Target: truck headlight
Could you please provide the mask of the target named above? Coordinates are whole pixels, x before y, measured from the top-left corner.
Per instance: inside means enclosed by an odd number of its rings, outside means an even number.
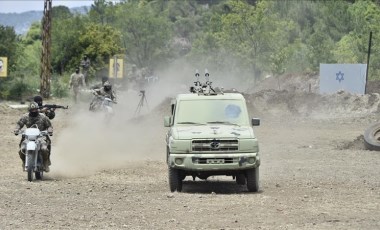
[[[171,153],[185,153],[190,152],[190,149],[191,141],[187,140],[181,140],[175,139],[172,137],[170,137],[168,143],[169,148]]]
[[[239,149],[241,150],[239,151],[257,152],[255,153],[259,152],[259,148],[258,144],[257,139],[241,139],[239,143],[240,143]]]

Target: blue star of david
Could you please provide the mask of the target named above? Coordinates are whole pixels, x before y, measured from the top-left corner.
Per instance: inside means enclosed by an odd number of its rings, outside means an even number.
[[[336,80],[340,81],[339,82],[339,83],[344,80],[344,72],[343,74],[340,70],[337,74],[336,72]]]

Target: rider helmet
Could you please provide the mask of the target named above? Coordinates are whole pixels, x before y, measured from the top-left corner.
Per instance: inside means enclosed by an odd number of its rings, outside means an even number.
[[[104,82],[103,86],[105,91],[107,91],[107,92],[111,90],[112,88],[112,86],[110,82],[109,81],[105,81],[107,82]]]
[[[35,102],[31,102],[28,108],[29,114],[29,116],[34,117],[38,116],[39,112],[39,107],[37,103]]]
[[[28,108],[29,112],[32,111],[36,111],[37,110],[38,112],[39,106],[36,102],[31,102]]]

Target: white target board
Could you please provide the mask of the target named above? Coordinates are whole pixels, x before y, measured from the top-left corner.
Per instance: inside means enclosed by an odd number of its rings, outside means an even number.
[[[355,94],[365,94],[366,78],[366,72],[367,64],[320,64],[320,92],[321,94],[325,93],[329,94],[334,93],[341,90]]]

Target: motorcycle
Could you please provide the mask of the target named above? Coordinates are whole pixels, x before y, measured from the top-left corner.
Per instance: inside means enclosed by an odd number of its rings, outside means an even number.
[[[97,95],[95,95],[95,98],[91,106],[90,105],[90,110],[96,112],[101,112],[105,114],[105,120],[108,121],[109,121],[114,114],[113,104],[115,104],[117,103],[107,96]]]
[[[21,151],[25,156],[25,169],[24,169],[27,173],[27,177],[28,181],[33,181],[33,172],[36,179],[40,181],[43,177],[44,168],[43,163],[43,158],[41,152],[41,143],[39,138],[45,136],[49,135],[48,131],[40,131],[36,124],[20,132],[24,139],[21,145]]]

